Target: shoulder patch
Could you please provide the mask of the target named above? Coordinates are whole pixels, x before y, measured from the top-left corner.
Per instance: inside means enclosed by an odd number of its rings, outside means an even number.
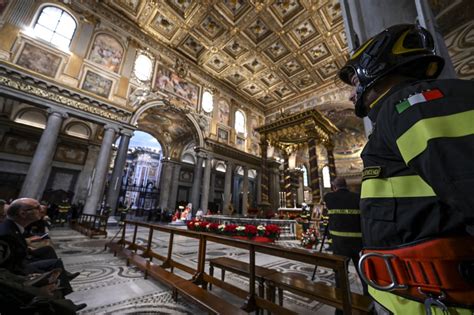
[[[371,178],[376,178],[380,177],[382,171],[382,167],[378,166],[365,167],[362,173],[362,180],[368,179]]]
[[[438,89],[434,89],[432,90],[428,90],[412,95],[406,99],[402,100],[396,105],[396,109],[399,114],[403,112],[408,108],[413,105],[437,99],[443,98],[444,96],[442,92]]]

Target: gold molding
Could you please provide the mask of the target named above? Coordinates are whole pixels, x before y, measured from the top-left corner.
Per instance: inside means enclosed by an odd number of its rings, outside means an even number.
[[[91,105],[63,95],[58,94],[57,92],[49,91],[48,87],[44,88],[37,86],[44,85],[48,86],[42,82],[34,82],[34,78],[31,78],[31,84],[23,77],[20,79],[13,79],[7,76],[8,70],[3,72],[5,73],[0,73],[0,87],[5,87],[9,88],[51,101],[92,114],[115,121],[126,123],[129,121],[131,114],[123,111],[123,114],[115,113],[111,110]],[[92,99],[86,98],[89,102],[99,103]],[[56,89],[58,87],[51,87]],[[105,103],[103,106],[107,106]]]

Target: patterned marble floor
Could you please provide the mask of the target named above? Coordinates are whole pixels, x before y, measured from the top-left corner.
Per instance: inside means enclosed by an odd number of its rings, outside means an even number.
[[[172,301],[170,289],[151,279],[144,280],[142,273],[132,266],[125,266],[125,261],[104,250],[104,244],[116,234],[119,228],[109,228],[109,235],[108,239],[100,238],[90,239],[73,230],[66,228],[55,228],[50,233],[58,254],[62,258],[67,269],[72,272],[81,271],[80,276],[73,280],[72,285],[75,291],[67,297],[77,303],[87,303],[88,307],[79,313],[81,314],[207,314],[206,311],[180,297],[177,302]],[[276,269],[281,272],[298,275],[302,275],[310,279],[315,266],[257,253],[256,263],[262,266]],[[284,306],[300,314],[334,314],[334,308],[319,303],[285,291]],[[175,241],[173,258],[182,263],[196,267],[198,242],[175,235]],[[245,250],[227,247],[221,244],[209,243],[207,247],[207,258],[226,256],[233,257],[240,260],[248,261],[248,256]],[[166,234],[160,234],[153,239],[154,251],[166,254],[168,238]],[[320,267],[317,271],[317,281],[329,284],[335,282],[332,270]],[[248,286],[247,278],[230,273],[226,273],[226,281],[240,287]],[[350,265],[350,281],[353,292],[361,292],[361,285],[353,267]],[[241,300],[217,288],[213,288],[213,293],[222,296],[235,305],[241,305]],[[281,241],[279,245],[289,247],[299,246],[296,241]],[[144,230],[139,232],[139,240],[145,242],[148,236]],[[215,276],[220,277],[219,269],[216,269]],[[190,277],[190,274],[181,274],[185,277]]]

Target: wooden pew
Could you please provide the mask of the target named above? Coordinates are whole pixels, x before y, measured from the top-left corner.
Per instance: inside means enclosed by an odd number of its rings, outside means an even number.
[[[146,258],[136,253],[132,250],[120,246],[120,245],[113,244],[108,247],[116,254],[126,257],[127,261],[127,265],[132,264],[145,273],[145,278],[150,277],[159,281],[169,287],[172,291],[172,297],[176,302],[179,294],[193,303],[199,305],[208,311],[213,314],[248,314],[248,313],[223,299],[211,293],[195,284],[191,281],[183,278],[173,273],[168,271],[160,266],[151,262]]]
[[[278,288],[279,300],[279,304],[283,306],[283,290],[286,290],[308,298],[313,299],[336,308],[341,309],[343,308],[341,297],[342,294],[340,289],[320,283],[316,283],[307,279],[295,277],[278,272],[267,275],[263,277],[267,285],[267,297],[270,301],[275,302],[275,288]],[[371,305],[372,301],[370,297],[365,296],[355,293],[351,293],[351,307],[359,313],[364,314],[368,314],[371,309]]]
[[[209,262],[210,265],[209,270],[209,274],[212,278],[214,273],[214,268],[216,267],[221,269],[221,280],[224,281],[225,279],[225,272],[228,271],[247,277],[249,277],[249,264],[242,261],[237,260],[227,257],[217,257],[219,258],[210,259]],[[255,277],[258,282],[259,290],[259,296],[263,298],[264,296],[264,277],[276,272],[278,271],[259,266],[255,266]],[[212,284],[209,286],[212,291]]]
[[[287,290],[306,297],[340,309],[342,308],[341,294],[340,289],[319,283],[315,283],[305,278],[286,275],[275,270],[259,266],[255,266],[255,276],[259,283],[259,296],[264,297],[263,291],[265,281],[267,284],[267,299],[275,304],[275,288],[278,288],[279,305],[283,307],[283,290]],[[210,265],[209,274],[212,278],[215,267],[222,269],[221,280],[225,281],[225,270],[247,277],[249,277],[249,264],[245,262],[227,257],[217,257],[209,260]],[[356,293],[351,293],[351,307],[361,313],[370,313],[371,299]]]
[[[75,229],[81,233],[88,236],[92,238],[97,235],[104,235],[105,238],[107,238],[107,224],[108,216],[98,215],[86,214],[82,214],[76,222],[71,226]]]
[[[304,292],[313,290],[315,284],[308,280],[309,289],[300,288],[293,283],[285,283],[282,278],[269,278],[273,273],[263,275],[256,271],[260,266],[255,266],[255,255],[259,253],[333,269],[336,273],[341,288],[335,288],[324,285],[323,289],[318,290],[307,296],[314,299],[342,309],[345,314],[365,312],[367,302],[351,292],[347,272],[348,257],[312,252],[301,249],[293,248],[284,248],[275,245],[235,239],[220,235],[202,232],[192,231],[165,226],[148,224],[141,222],[125,221],[120,239],[116,242],[108,245],[114,251],[119,251],[126,257],[127,261],[137,265],[148,275],[152,269],[157,269],[159,273],[156,277],[173,287],[174,293],[184,289],[185,285],[168,274],[173,272],[173,267],[193,275],[190,280],[180,278],[198,286],[202,286],[202,290],[206,289],[208,284],[213,284],[244,300],[243,310],[250,312],[265,309],[277,314],[292,314],[293,312],[273,302],[275,294],[269,289],[270,300],[266,300],[258,296],[255,289],[259,281],[258,277],[262,277],[264,281],[269,281],[274,288],[296,292]],[[205,273],[206,255],[206,245],[208,241],[247,250],[249,255],[249,262],[232,266],[234,271],[247,272],[249,279],[248,288],[239,288],[209,275]],[[192,267],[173,260],[173,244],[175,235],[197,239],[199,242],[197,266]],[[169,242],[167,255],[155,252],[152,247],[154,232],[163,232],[169,234]],[[193,288],[181,294],[191,299],[196,299],[196,303],[207,303],[204,297],[202,302],[197,301],[203,297],[194,292],[198,289]],[[139,228],[148,232],[148,239],[146,243],[138,243],[137,238],[137,232]],[[156,267],[150,268],[148,260],[156,259],[163,262]],[[130,233],[126,233],[126,228],[131,225],[134,230],[130,241]],[[333,290],[334,294],[328,296],[327,290]],[[210,300],[216,300],[220,297],[209,296]],[[208,309],[212,312],[213,306],[208,304]],[[170,272],[164,269],[170,269]],[[225,265],[221,262],[221,266]]]

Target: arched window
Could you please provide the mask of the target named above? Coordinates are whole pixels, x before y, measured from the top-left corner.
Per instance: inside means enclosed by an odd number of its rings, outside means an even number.
[[[234,127],[237,133],[246,134],[245,121],[245,117],[243,112],[239,110],[238,109],[235,113],[235,120]]]
[[[141,81],[148,81],[151,79],[153,70],[153,60],[148,56],[142,53],[139,53],[135,61],[134,68],[134,74],[137,79]]]
[[[204,112],[208,113],[212,112],[213,108],[213,95],[208,91],[204,91],[202,99],[202,108]]]
[[[34,26],[33,31],[34,35],[54,45],[65,48],[69,48],[73,36],[77,26],[76,22],[71,15],[64,10],[54,6],[47,6],[42,9]]]
[[[323,183],[323,187],[326,188],[331,188],[331,183],[329,167],[327,165],[323,167],[322,171]]]

